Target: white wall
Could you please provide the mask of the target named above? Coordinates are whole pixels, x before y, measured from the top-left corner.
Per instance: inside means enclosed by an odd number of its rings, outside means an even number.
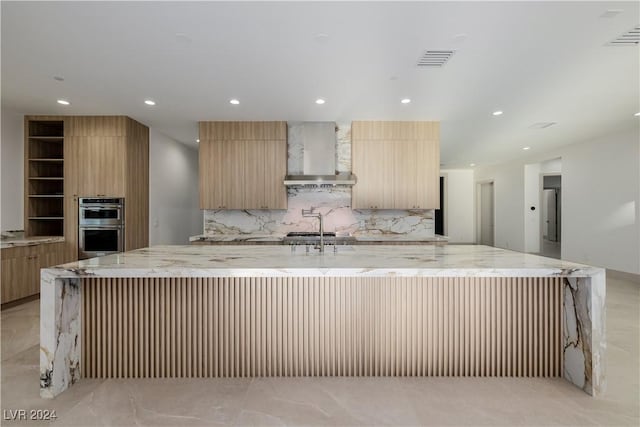
[[[4,231],[9,230],[23,230],[23,217],[24,203],[23,199],[24,189],[24,170],[23,115],[15,111],[2,108],[1,117],[0,163],[0,191],[1,195],[0,202],[0,229]]]
[[[451,243],[472,243],[475,241],[474,200],[474,170],[452,170],[442,170],[441,175],[445,177],[445,232],[449,237]]]
[[[149,212],[150,216],[149,225],[150,245],[165,244],[188,244],[189,236],[201,234],[203,226],[202,211],[199,210],[198,173],[198,153],[196,149],[188,147],[150,128],[150,173]]]
[[[640,274],[640,142],[637,131],[598,139],[584,144],[574,145],[566,148],[562,156],[562,258],[570,260],[599,265],[622,271]]]
[[[544,160],[562,158],[562,259],[600,266],[640,275],[640,126],[632,129],[563,147],[553,151],[533,156],[526,161],[476,169],[475,180],[479,181],[492,179],[495,183],[496,235],[496,246],[521,251],[525,251],[525,218],[523,214],[525,165]],[[540,172],[554,171],[553,165],[545,165]]]
[[[524,217],[522,211],[522,207],[524,203],[524,163],[515,163],[493,167],[476,169],[475,174],[476,182],[494,181],[494,201],[495,231],[494,246],[519,251],[524,251]]]
[[[540,163],[529,164],[524,166],[524,204],[523,208],[524,216],[524,252],[540,253],[540,240],[539,236],[541,207],[540,204],[540,186],[539,184],[541,167]],[[536,210],[531,210],[532,206]]]

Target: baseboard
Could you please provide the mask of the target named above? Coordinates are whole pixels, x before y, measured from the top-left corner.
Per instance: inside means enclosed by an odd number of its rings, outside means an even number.
[[[32,301],[36,300],[40,298],[40,293],[29,296],[16,300],[1,304],[1,310],[3,310],[17,306]]]
[[[606,271],[607,277],[623,280],[629,281],[640,284],[640,275],[611,269],[607,269]]]

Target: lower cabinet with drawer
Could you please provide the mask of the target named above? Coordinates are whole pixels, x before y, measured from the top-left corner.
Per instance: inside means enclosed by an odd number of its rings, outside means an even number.
[[[40,290],[40,269],[64,263],[65,261],[64,242],[55,242],[36,245],[5,248],[0,251],[1,265],[1,303],[3,304],[38,294]]]

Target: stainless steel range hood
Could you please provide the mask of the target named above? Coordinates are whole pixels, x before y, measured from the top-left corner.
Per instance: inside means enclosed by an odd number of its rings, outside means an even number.
[[[325,175],[287,175],[283,183],[287,186],[310,186],[333,185],[340,185],[351,186],[356,184],[357,180],[355,175],[348,173],[343,174]]]
[[[284,181],[284,185],[289,186],[312,186],[335,185],[343,185],[350,186],[356,184],[356,179],[355,175],[348,173],[336,174],[336,126],[334,122],[306,122],[302,124],[302,130],[301,134],[303,149],[303,174],[287,175]]]

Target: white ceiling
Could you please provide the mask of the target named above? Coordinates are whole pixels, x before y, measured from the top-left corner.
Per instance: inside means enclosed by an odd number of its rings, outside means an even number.
[[[447,167],[493,164],[637,125],[639,118],[632,115],[640,110],[640,48],[636,47],[610,47],[605,44],[640,23],[640,2],[500,2],[322,3],[300,2],[271,3],[77,2],[13,3],[2,0],[2,107],[32,114],[126,114],[184,143],[195,145],[198,120],[334,120],[340,122],[363,119],[438,120],[442,121],[442,163]],[[414,64],[426,49],[452,49],[457,52],[443,68],[420,69]],[[544,130],[529,129],[530,124],[552,121],[559,124]],[[623,10],[613,18],[599,17],[610,8]],[[67,108],[55,103],[61,97],[72,102]],[[143,104],[147,97],[158,102],[154,108]],[[318,96],[327,100],[321,107],[313,102]],[[406,106],[398,101],[406,96],[413,100]],[[230,98],[239,98],[241,105],[229,105]],[[491,116],[494,110],[504,110],[502,117]],[[52,79],[63,75],[63,83]]]

